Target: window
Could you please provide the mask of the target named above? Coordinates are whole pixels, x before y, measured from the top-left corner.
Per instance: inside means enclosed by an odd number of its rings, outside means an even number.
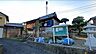
[[[53,26],[53,20],[48,20],[47,23],[48,25],[46,26],[50,26],[48,27]]]
[[[44,26],[47,26],[47,23],[44,23]]]

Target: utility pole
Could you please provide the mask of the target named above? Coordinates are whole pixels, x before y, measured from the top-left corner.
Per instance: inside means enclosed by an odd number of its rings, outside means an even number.
[[[48,0],[46,0],[46,16],[48,13]]]

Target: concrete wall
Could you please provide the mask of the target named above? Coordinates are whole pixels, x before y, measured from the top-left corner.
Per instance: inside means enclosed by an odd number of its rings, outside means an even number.
[[[6,38],[16,37],[23,34],[21,34],[21,31],[22,33],[21,28],[8,27],[6,33],[7,33],[6,36],[7,34]]]
[[[53,54],[95,54],[96,53],[95,49],[94,51],[91,51],[85,48],[81,47],[77,47],[73,46],[75,47],[70,46],[58,45],[52,45],[48,44],[38,43],[33,42],[31,43],[42,50],[43,48],[44,51],[51,52]]]

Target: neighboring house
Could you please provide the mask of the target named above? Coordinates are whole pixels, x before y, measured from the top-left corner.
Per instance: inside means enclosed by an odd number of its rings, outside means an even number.
[[[86,22],[90,22],[92,20],[94,25],[96,25],[96,16],[95,16],[91,18]]]
[[[25,33],[31,34],[36,37],[41,36],[46,36],[44,37],[48,36],[52,36],[52,27],[53,25],[57,25],[61,22],[60,21],[57,17],[56,13],[55,12],[38,18],[36,19],[25,22],[24,21],[25,26],[26,27],[24,27],[27,32]]]
[[[3,29],[5,24],[8,22],[9,22],[9,17],[5,14],[1,12],[0,13],[0,38],[4,37],[3,36],[3,30],[5,29]]]
[[[24,22],[24,29],[26,34],[30,34],[34,36],[36,35],[36,21],[39,19],[35,19],[28,21]]]
[[[93,26],[94,24],[96,27],[96,16],[92,17],[86,22],[91,22]],[[94,33],[95,38],[96,37],[96,33]]]
[[[20,23],[8,23],[4,25],[4,28],[5,38],[18,37],[22,35],[23,29],[23,25]]]

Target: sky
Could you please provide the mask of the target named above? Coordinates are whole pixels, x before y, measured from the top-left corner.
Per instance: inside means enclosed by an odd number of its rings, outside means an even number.
[[[35,19],[40,17],[46,15],[46,0],[0,0],[0,12],[1,12],[9,16],[9,22],[12,23],[20,23]],[[84,16],[84,19],[87,20],[92,17],[96,16],[96,9],[95,11],[96,7],[96,1],[94,0],[48,0],[48,14],[55,12],[56,12],[58,18],[60,19],[64,18],[68,18],[69,20],[70,21],[66,23],[71,24],[72,20],[78,16]]]

